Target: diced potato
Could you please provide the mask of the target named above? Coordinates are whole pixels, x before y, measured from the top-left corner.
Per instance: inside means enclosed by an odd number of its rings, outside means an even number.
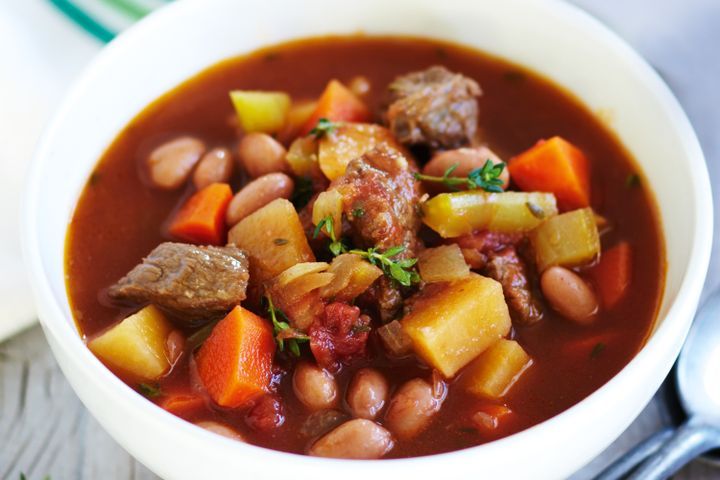
[[[572,267],[590,263],[600,252],[600,243],[598,229],[592,209],[584,208],[562,214],[548,219],[530,233],[530,238],[535,254],[538,268],[541,272],[551,266],[559,265],[566,267]]]
[[[130,316],[92,340],[88,344],[89,349],[105,363],[112,368],[117,369],[142,381],[158,379],[168,371],[170,365],[166,352],[166,339],[173,328],[162,312],[156,306],[150,305]]]
[[[312,217],[313,224],[317,226],[323,219],[329,216],[333,221],[332,226],[335,238],[339,238],[342,227],[342,222],[343,200],[342,196],[336,189],[332,189],[320,193],[317,198],[313,206]],[[329,237],[331,237],[327,229],[327,225],[322,227],[322,232]]]
[[[290,146],[286,156],[286,160],[294,174],[301,177],[313,177],[315,173],[321,175],[318,163],[318,144],[314,137],[308,136],[295,139]]]
[[[410,338],[403,330],[401,324],[398,320],[394,320],[389,323],[377,329],[377,333],[381,340],[386,350],[391,354],[395,356],[404,356],[409,354],[412,350],[412,342]]]
[[[525,232],[534,229],[546,218],[557,215],[557,208],[555,198],[551,193],[522,192],[487,193],[483,191],[468,191],[439,194],[421,205],[424,223],[445,238],[452,238],[471,233],[475,230],[487,230],[506,233]]]
[[[271,133],[279,131],[285,124],[291,101],[289,96],[284,92],[251,91],[235,90],[230,92],[230,96],[241,126],[246,133],[255,132]]]
[[[472,273],[468,278],[447,284],[431,284],[419,293],[420,297],[412,304],[412,310],[401,321],[404,332],[411,338],[415,353],[427,363],[438,370],[447,378],[453,377],[456,373],[492,344],[509,333],[512,324],[501,286],[497,281]]]
[[[403,148],[399,145],[389,130],[379,125],[358,123],[347,123],[339,126],[336,131],[324,136],[319,142],[319,149],[318,158],[320,168],[327,178],[332,181],[343,175],[350,161],[357,158],[381,145],[392,151],[404,152]]]
[[[320,290],[321,297],[335,301],[341,301],[350,302],[369,288],[372,283],[383,274],[381,269],[371,264],[364,260],[358,255],[346,253],[338,256],[333,259],[328,272],[334,274],[334,280]]]
[[[419,254],[418,265],[419,272],[422,280],[428,283],[443,282],[458,280],[467,277],[470,273],[470,269],[464,258],[463,253],[458,245],[454,243],[452,244],[426,249]]]
[[[491,346],[474,361],[463,375],[462,382],[470,392],[476,395],[496,399],[505,396],[512,386],[532,363],[532,359],[515,340],[500,339]]]
[[[283,199],[277,199],[243,219],[232,228],[229,233],[229,243],[233,244],[246,251],[249,257],[250,269],[250,280],[252,284],[258,284],[274,277],[295,264],[302,262],[311,262],[315,260],[314,254],[310,248],[297,212],[290,201]],[[277,242],[278,237],[287,242]]]

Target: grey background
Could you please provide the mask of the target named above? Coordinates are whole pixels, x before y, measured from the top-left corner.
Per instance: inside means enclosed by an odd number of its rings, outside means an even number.
[[[107,435],[83,407],[65,380],[52,356],[38,326],[0,345],[0,479],[18,479],[21,471],[31,480],[50,475],[53,480],[78,479],[153,479],[158,478],[133,459]],[[573,0],[580,6],[607,24],[632,45],[654,66],[673,90],[684,107],[698,134],[706,156],[713,186],[717,185],[720,175],[720,146],[717,134],[720,127],[720,0]],[[673,423],[673,402],[668,400],[671,386],[665,385],[633,424],[607,451],[572,478],[587,479],[618,455],[662,426]],[[703,479],[720,478],[720,470],[696,461],[679,473],[677,479]],[[716,236],[704,298],[720,284],[720,236]],[[714,195],[716,225],[720,208],[719,197]]]

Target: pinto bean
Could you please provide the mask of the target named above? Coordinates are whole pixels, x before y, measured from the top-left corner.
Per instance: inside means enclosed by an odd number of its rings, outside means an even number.
[[[298,399],[307,407],[312,410],[318,410],[332,408],[336,402],[337,396],[337,384],[332,374],[316,365],[304,362],[296,366],[293,377],[293,389]]]
[[[235,195],[229,204],[226,215],[226,221],[229,226],[233,226],[247,216],[276,199],[281,198],[289,199],[292,194],[294,187],[294,182],[290,177],[283,173],[271,173],[258,178],[249,183]]]
[[[446,170],[454,165],[458,165],[450,176],[460,177],[467,176],[471,171],[477,168],[481,168],[489,158],[495,164],[505,163],[497,155],[488,148],[484,146],[470,148],[461,148],[440,152],[434,155],[430,161],[424,166],[422,171],[424,175],[438,176],[442,177]],[[499,178],[503,181],[503,190],[508,187],[510,178],[508,169],[504,168],[502,173]]]
[[[202,421],[195,423],[195,425],[212,432],[235,440],[241,441],[245,441],[242,435],[234,429],[229,426],[219,422],[213,421]]]
[[[204,143],[200,140],[189,136],[183,136],[164,143],[152,151],[147,160],[150,178],[153,185],[158,188],[170,190],[180,187],[188,178],[193,168],[204,153],[206,148]]]
[[[356,417],[373,420],[385,405],[388,394],[389,387],[387,382],[383,375],[376,370],[369,368],[365,368],[358,371],[353,378],[348,388],[346,399],[352,413]]]
[[[354,419],[344,423],[319,439],[309,450],[309,455],[321,457],[355,459],[377,459],[382,457],[393,448],[394,444],[391,433],[381,426],[367,419]]]
[[[407,382],[401,386],[390,401],[385,418],[387,427],[399,438],[403,440],[411,439],[424,430],[430,423],[433,417],[439,410],[445,398],[445,388],[434,389],[429,383],[421,379],[417,378]]]
[[[544,271],[540,280],[541,289],[545,297],[553,308],[564,317],[579,324],[588,324],[593,321],[598,310],[598,301],[595,294],[591,288],[579,275],[566,268],[558,266],[553,266]]]
[[[279,172],[289,173],[289,166],[285,158],[287,153],[283,145],[268,134],[254,132],[246,135],[241,140],[238,148],[238,152],[241,165],[251,178],[256,178],[270,173]]]
[[[232,174],[233,161],[231,152],[225,148],[214,148],[205,154],[200,160],[193,174],[193,182],[196,188],[199,190],[213,183],[228,183]]]

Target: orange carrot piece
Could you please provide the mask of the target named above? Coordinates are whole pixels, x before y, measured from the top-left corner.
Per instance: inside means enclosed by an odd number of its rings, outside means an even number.
[[[559,209],[565,211],[586,207],[590,205],[590,190],[589,163],[583,152],[570,143],[559,136],[555,136],[548,140],[541,140],[535,146],[511,159],[508,165],[509,172],[514,183],[524,191],[536,191],[547,192],[555,194]]]
[[[193,393],[185,393],[181,394],[171,394],[159,403],[160,407],[176,416],[183,418],[187,418],[202,411],[205,405],[204,400],[201,395]]]
[[[275,348],[275,342],[270,324],[265,320],[240,306],[236,306],[230,313],[215,326],[211,334],[198,351],[196,358],[197,372],[209,395],[218,405],[231,408],[242,407],[269,390],[272,373],[272,365]]]
[[[632,248],[628,242],[622,242],[602,253],[599,263],[590,270],[589,273],[599,294],[603,307],[607,309],[613,308],[624,296],[631,282],[632,272]]]
[[[174,218],[169,230],[172,235],[187,241],[200,244],[221,245],[225,243],[226,234],[225,225],[225,219],[227,207],[232,197],[232,191],[229,185],[224,183],[214,183],[200,190],[188,199]]]
[[[315,127],[321,118],[325,118],[331,121],[338,122],[342,121],[349,122],[364,122],[370,120],[371,117],[370,112],[363,102],[356,97],[350,90],[337,80],[331,80],[319,98],[317,106],[315,110],[304,125],[301,134],[306,135]]]
[[[511,409],[503,405],[493,404],[487,404],[479,407],[472,417],[472,421],[476,428],[489,432],[496,430],[501,426],[503,421],[507,421],[507,417],[511,416],[513,413]]]

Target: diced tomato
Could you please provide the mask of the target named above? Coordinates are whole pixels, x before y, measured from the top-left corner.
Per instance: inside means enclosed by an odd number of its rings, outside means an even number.
[[[336,371],[342,363],[346,363],[353,358],[364,354],[370,328],[370,318],[364,315],[361,316],[359,307],[337,302],[327,305],[323,316],[315,321],[311,326],[308,333],[310,337],[310,348],[316,360],[320,366],[332,371]]]
[[[284,423],[285,419],[281,402],[275,395],[265,395],[258,400],[254,406],[250,409],[245,418],[245,421],[248,426],[257,431],[270,431],[279,427]]]

